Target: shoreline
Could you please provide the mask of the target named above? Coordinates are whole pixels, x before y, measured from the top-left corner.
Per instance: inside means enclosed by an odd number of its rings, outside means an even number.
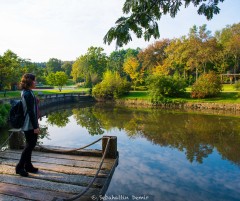
[[[115,99],[115,104],[119,106],[133,107],[138,108],[162,109],[175,110],[177,110],[187,112],[193,112],[210,114],[219,115],[233,115],[240,116],[240,104],[238,103],[208,103],[200,102],[194,103],[196,102],[176,103],[166,103],[155,105],[151,103],[151,102],[147,100],[129,99],[124,100],[122,99],[117,99],[116,101]]]

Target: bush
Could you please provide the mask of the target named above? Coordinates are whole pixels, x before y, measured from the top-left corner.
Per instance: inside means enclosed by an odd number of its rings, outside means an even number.
[[[198,79],[193,85],[191,94],[192,98],[199,98],[214,97],[218,95],[222,90],[222,86],[221,81],[218,75],[217,75],[213,72],[209,72],[211,73],[206,73],[201,75]]]
[[[163,97],[179,97],[183,95],[185,93],[187,84],[183,78],[181,78],[174,76],[155,75],[151,75],[153,76],[148,77],[147,82],[148,87],[152,101],[156,103],[161,102],[162,102],[166,99]]]
[[[116,72],[106,71],[104,74],[102,82],[96,85],[95,86],[92,90],[92,94],[95,98],[105,100],[110,100],[118,98],[124,94],[130,91],[130,83],[126,81],[126,79],[121,78],[119,74]]]
[[[2,127],[6,125],[7,125],[8,115],[9,117],[10,105],[8,104],[0,104],[0,127]]]

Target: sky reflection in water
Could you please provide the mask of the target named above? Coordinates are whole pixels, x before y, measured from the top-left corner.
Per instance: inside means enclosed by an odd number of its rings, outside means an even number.
[[[58,122],[53,122],[49,121],[52,113],[42,119],[41,124],[48,127],[49,139],[45,138],[40,141],[46,144],[69,147],[80,147],[92,142],[102,136],[95,133],[100,129],[104,132],[103,135],[116,135],[118,138],[119,164],[115,171],[111,182],[107,192],[107,196],[117,196],[122,195],[130,199],[134,196],[139,197],[145,195],[141,200],[170,201],[168,200],[181,201],[192,200],[197,201],[204,200],[222,200],[231,201],[240,200],[240,131],[238,123],[238,118],[210,116],[206,115],[186,114],[162,111],[142,110],[93,106],[94,107],[82,108],[73,107],[72,109],[59,111],[59,115],[68,114],[59,118],[65,125],[57,126]],[[101,143],[90,148],[101,149]],[[146,198],[146,195],[152,195],[153,197]]]

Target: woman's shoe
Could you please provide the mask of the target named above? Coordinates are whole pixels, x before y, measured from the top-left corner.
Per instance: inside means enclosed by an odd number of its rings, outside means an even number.
[[[31,164],[26,164],[25,167],[26,172],[35,173],[39,172],[38,171],[38,168],[36,168]]]
[[[24,177],[28,177],[28,173],[22,168],[20,168],[16,167],[16,174],[18,174]]]

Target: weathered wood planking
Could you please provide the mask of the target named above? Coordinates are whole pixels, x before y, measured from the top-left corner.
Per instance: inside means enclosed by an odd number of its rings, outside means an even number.
[[[57,197],[60,198],[69,198],[82,192],[92,180],[99,166],[102,157],[96,157],[96,155],[91,156],[91,153],[86,153],[78,155],[75,152],[74,155],[65,154],[50,153],[34,151],[32,155],[32,161],[35,166],[39,168],[38,174],[29,174],[29,177],[22,177],[15,174],[15,166],[19,159],[21,154],[21,150],[8,150],[4,152],[0,152],[0,200],[17,200],[21,201],[26,200],[34,200],[45,201],[52,200]],[[99,194],[104,195],[107,189],[116,165],[117,165],[118,158],[116,159],[105,159],[101,170],[92,187],[78,200],[85,201],[92,200],[91,196],[98,196]]]

